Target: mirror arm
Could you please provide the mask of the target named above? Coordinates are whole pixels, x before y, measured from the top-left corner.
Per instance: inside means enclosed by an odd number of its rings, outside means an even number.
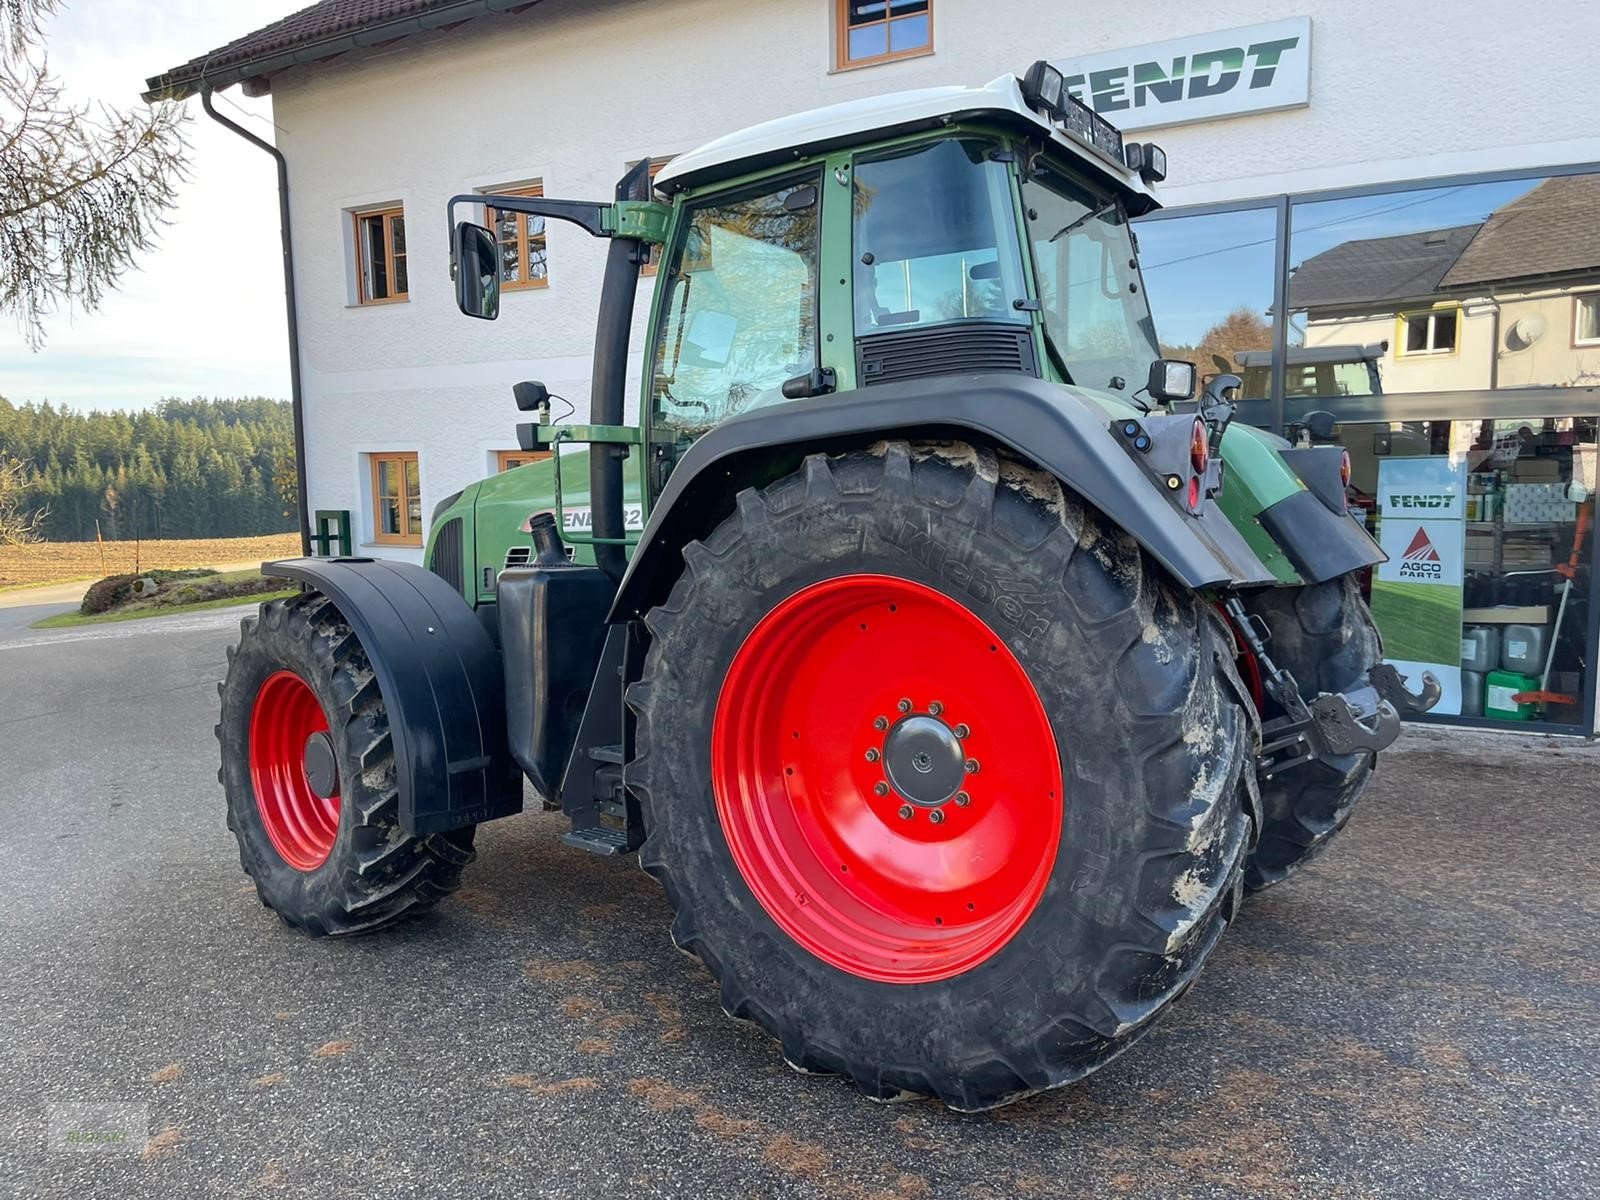
[[[456,221],[455,209],[458,204],[479,205],[505,212],[514,212],[568,221],[577,224],[595,237],[608,237],[612,235],[604,226],[605,215],[611,207],[610,203],[551,199],[541,197],[515,196],[481,193],[469,193],[450,197],[447,208],[447,227],[453,231]]]

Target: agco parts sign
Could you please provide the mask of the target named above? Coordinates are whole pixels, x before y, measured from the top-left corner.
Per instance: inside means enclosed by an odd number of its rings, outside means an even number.
[[[1070,92],[1126,131],[1304,106],[1309,103],[1311,20],[1306,16],[1057,61]]]
[[[1441,682],[1443,695],[1434,712],[1453,714],[1460,712],[1461,686],[1459,643],[1464,598],[1463,577],[1465,550],[1464,502],[1467,463],[1446,456],[1381,457],[1378,475],[1379,540],[1388,558],[1375,570],[1371,588],[1371,608],[1384,641],[1385,658],[1415,682],[1423,670],[1431,671]]]

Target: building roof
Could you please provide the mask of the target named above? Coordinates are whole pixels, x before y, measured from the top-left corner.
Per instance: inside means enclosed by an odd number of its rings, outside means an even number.
[[[319,61],[360,47],[381,44],[416,32],[445,28],[488,13],[521,11],[538,0],[322,0],[308,7],[147,80],[146,100],[187,97],[199,91],[203,83],[216,90],[248,79],[263,77],[292,66]]]
[[[1442,285],[1447,288],[1590,270],[1600,267],[1600,175],[1571,175],[1548,178],[1524,195],[1493,212],[1443,278]]]
[[[1414,299],[1433,294],[1481,226],[1473,224],[1385,237],[1346,241],[1303,261],[1290,279],[1289,306],[1295,309],[1347,306]]]
[[[1136,214],[1160,207],[1152,190],[1122,159],[1096,149],[1027,105],[1018,78],[1006,74],[981,87],[943,86],[862,98],[786,116],[735,131],[673,158],[657,175],[654,185],[667,193],[706,181],[890,134],[939,127],[953,120],[983,118],[1025,128],[1028,132],[1094,164],[1098,172],[1113,179]]]

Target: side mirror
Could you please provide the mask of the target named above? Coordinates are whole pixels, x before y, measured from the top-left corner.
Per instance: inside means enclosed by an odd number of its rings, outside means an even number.
[[[499,248],[493,234],[484,227],[464,221],[455,225],[452,249],[452,269],[457,303],[461,312],[471,317],[492,320],[498,316],[502,271]]]
[[[1153,398],[1161,402],[1186,400],[1194,397],[1197,381],[1197,370],[1193,363],[1177,360],[1157,359],[1151,366],[1146,388]]]

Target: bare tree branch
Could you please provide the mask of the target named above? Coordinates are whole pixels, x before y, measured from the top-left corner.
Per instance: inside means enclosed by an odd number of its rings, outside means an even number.
[[[152,248],[186,174],[185,114],[179,105],[169,102],[134,111],[69,102],[40,50],[41,20],[56,8],[56,0],[0,0],[0,241],[0,309],[13,314],[32,348],[43,345],[45,317],[74,303],[92,311],[142,253]]]
[[[43,507],[29,511],[23,507],[23,494],[33,481],[31,469],[22,461],[0,455],[0,546],[31,544],[42,540],[40,530],[48,514],[48,508]]]

